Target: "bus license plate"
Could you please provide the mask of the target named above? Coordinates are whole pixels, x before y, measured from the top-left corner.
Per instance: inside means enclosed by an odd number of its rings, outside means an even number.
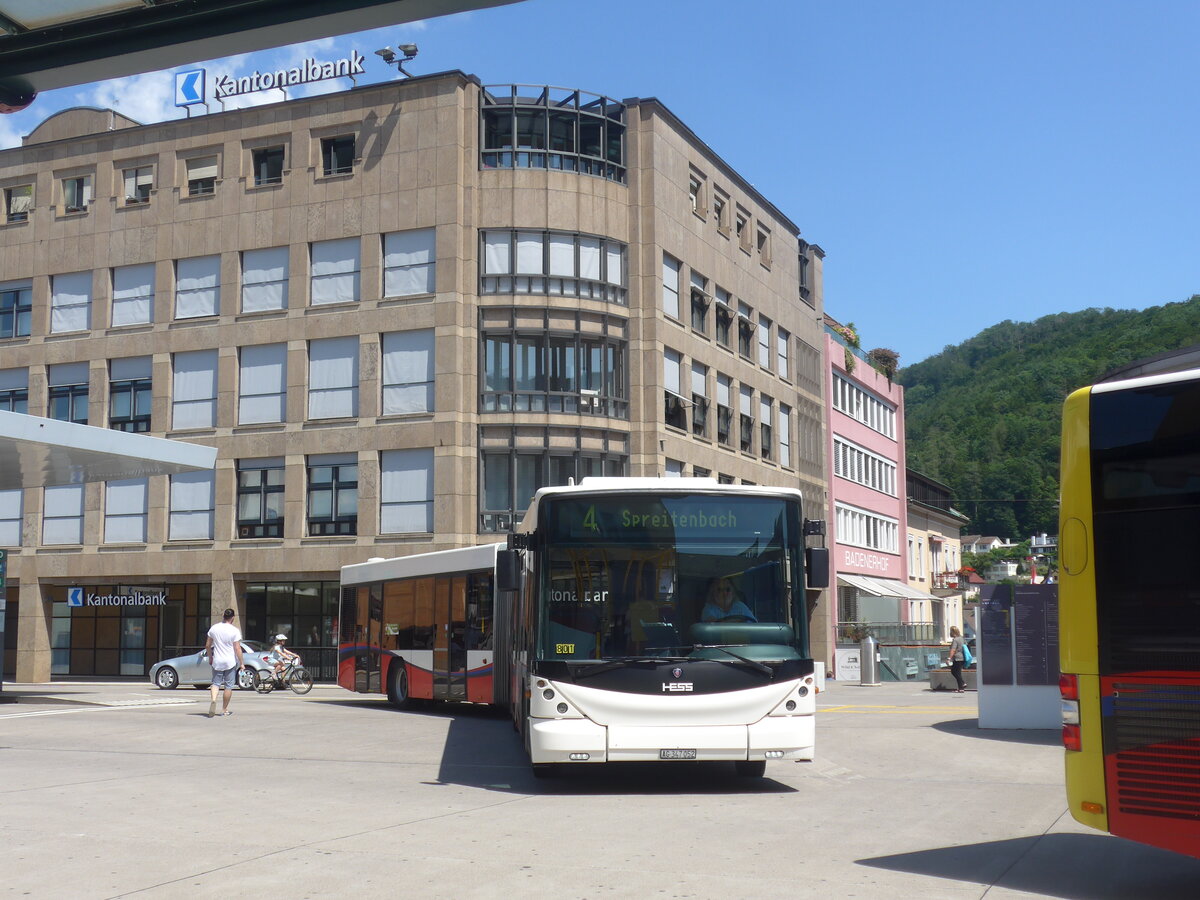
[[[693,760],[697,758],[697,749],[660,749],[660,759],[669,760]]]

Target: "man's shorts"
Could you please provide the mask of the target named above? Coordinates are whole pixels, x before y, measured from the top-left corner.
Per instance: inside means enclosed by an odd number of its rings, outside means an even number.
[[[213,674],[212,685],[216,687],[231,689],[237,687],[237,681],[238,667],[236,666],[231,668],[222,670],[213,669]]]

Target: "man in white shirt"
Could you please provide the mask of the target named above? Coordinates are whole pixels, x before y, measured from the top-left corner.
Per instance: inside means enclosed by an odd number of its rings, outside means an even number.
[[[232,624],[236,613],[230,608],[224,611],[222,622],[214,624],[208,631],[205,648],[205,653],[209,656],[213,671],[213,679],[210,688],[210,698],[209,717],[215,716],[218,691],[223,688],[223,699],[222,716],[231,716],[229,706],[238,673],[243,665],[243,654],[241,645],[242,635],[239,629]]]

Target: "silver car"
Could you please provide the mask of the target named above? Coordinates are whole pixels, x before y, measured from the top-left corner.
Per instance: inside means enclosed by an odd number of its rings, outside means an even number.
[[[208,687],[212,681],[212,669],[207,655],[202,651],[161,661],[152,666],[149,673],[150,680],[161,689],[173,689],[180,685],[191,685],[197,688]],[[269,670],[274,666],[266,660],[271,648],[261,642],[245,640],[241,641],[244,667],[238,673],[238,686],[245,691],[254,689],[257,670]]]

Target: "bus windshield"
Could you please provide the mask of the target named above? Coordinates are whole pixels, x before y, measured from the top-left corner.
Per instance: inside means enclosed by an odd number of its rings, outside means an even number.
[[[684,494],[674,495],[602,495],[545,498],[545,518],[539,523],[541,611],[539,634],[540,658],[550,660],[596,660],[641,657],[685,656],[698,644],[782,644],[806,647],[805,622],[795,614],[794,598],[802,598],[802,541],[798,501],[768,496]]]

